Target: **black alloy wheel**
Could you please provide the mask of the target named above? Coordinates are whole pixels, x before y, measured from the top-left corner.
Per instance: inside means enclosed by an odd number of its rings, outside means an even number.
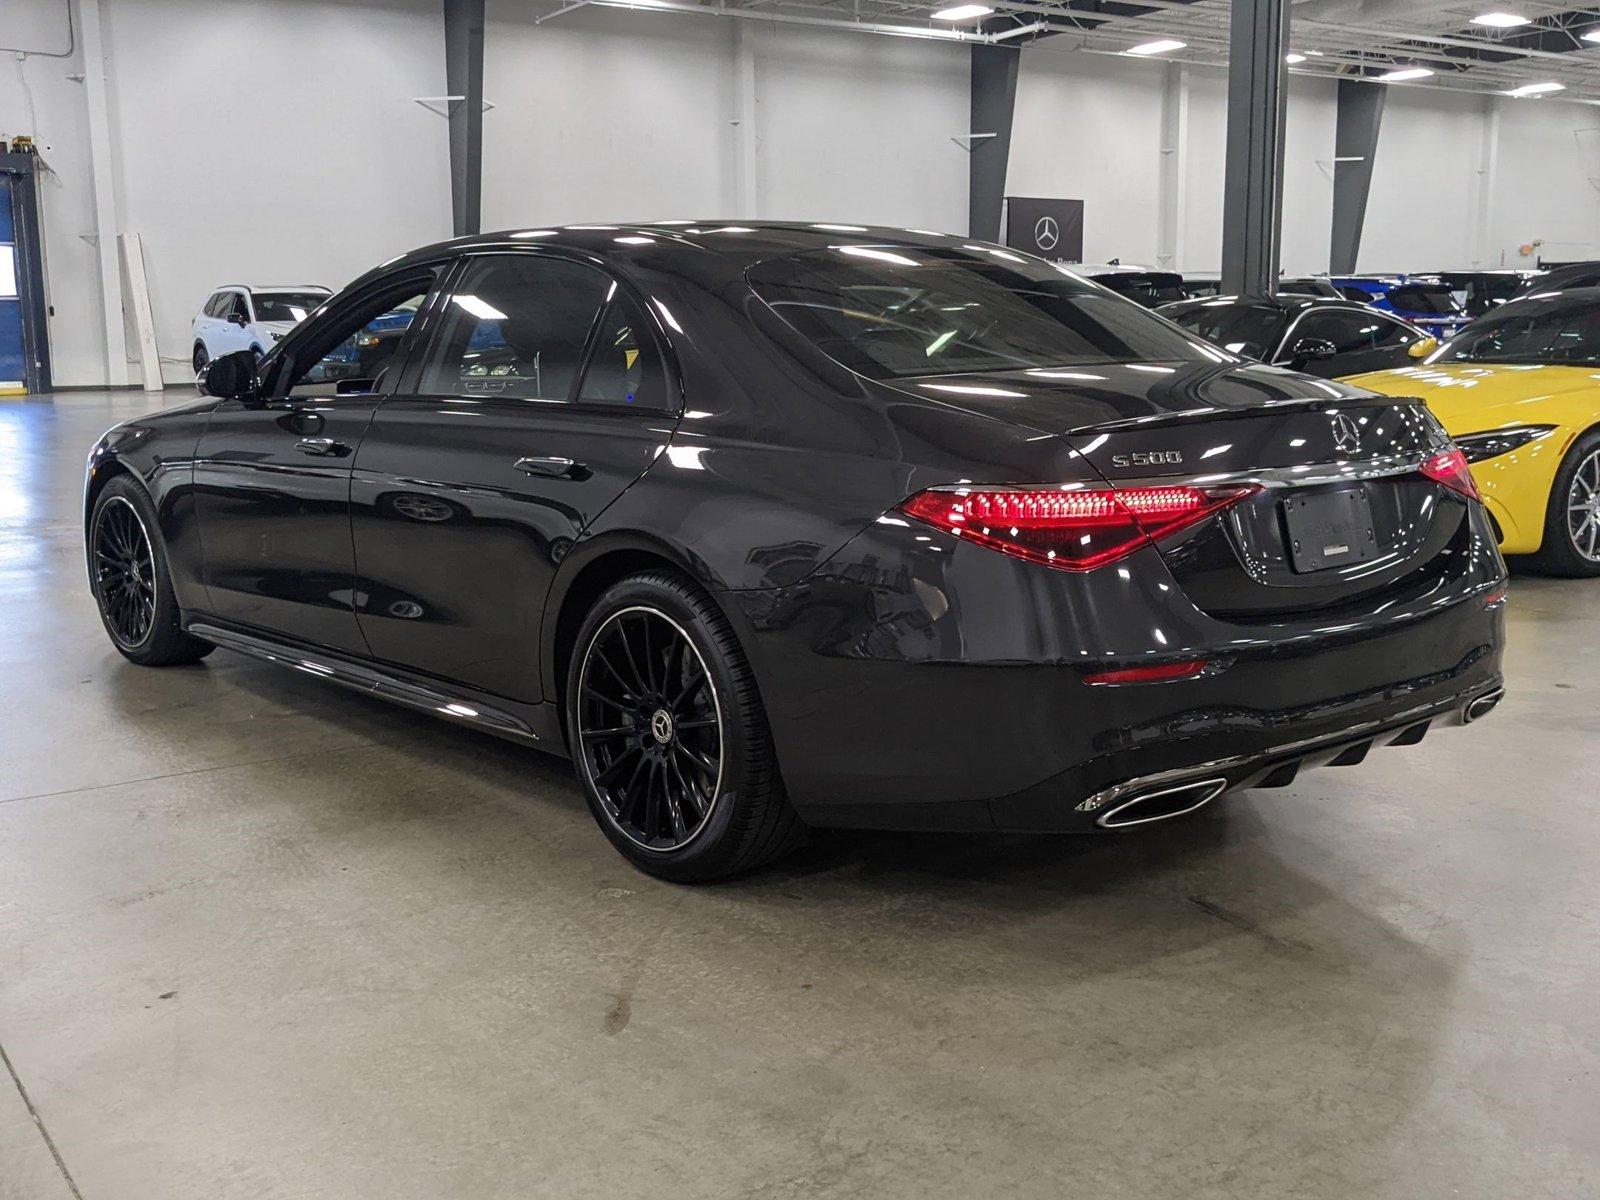
[[[95,525],[92,546],[95,590],[103,618],[119,648],[136,649],[149,640],[155,624],[156,589],[154,552],[141,515],[128,499],[116,495],[100,508]]]
[[[196,662],[212,651],[213,645],[187,634],[182,627],[182,615],[171,581],[153,504],[145,491],[130,475],[112,479],[96,499],[87,534],[92,589],[102,621],[118,652],[133,662],[150,667]]]
[[[719,700],[707,667],[685,631],[662,611],[642,605],[622,609],[609,616],[589,642],[580,668],[579,741],[585,770],[603,806],[619,831],[642,847],[660,852],[681,849],[704,829],[722,781],[723,738]]]
[[[588,805],[612,845],[641,870],[677,882],[700,882],[751,870],[791,850],[807,832],[784,794],[765,714],[751,668],[725,615],[708,595],[677,574],[654,571],[625,578],[602,594],[579,626],[566,683],[568,740]]]
[[[193,368],[197,374],[202,370],[209,361],[209,355],[203,343],[197,342],[194,348],[192,359]]]

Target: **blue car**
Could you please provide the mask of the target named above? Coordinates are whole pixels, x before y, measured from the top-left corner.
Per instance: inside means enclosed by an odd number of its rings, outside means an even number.
[[[1330,281],[1344,297],[1401,317],[1442,341],[1448,340],[1471,320],[1447,284],[1436,277],[1397,275],[1334,276]]]

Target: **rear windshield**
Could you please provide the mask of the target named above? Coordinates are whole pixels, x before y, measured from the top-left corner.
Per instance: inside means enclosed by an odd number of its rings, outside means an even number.
[[[1212,304],[1198,306],[1179,313],[1166,314],[1180,326],[1230,351],[1263,360],[1276,347],[1286,315],[1281,309],[1263,306],[1238,304]]]
[[[1600,365],[1600,305],[1550,307],[1536,299],[1522,301],[1479,319],[1449,343],[1435,361],[1491,362],[1521,364],[1543,363],[1588,366]]]
[[[1417,313],[1433,315],[1457,315],[1462,311],[1448,285],[1442,284],[1406,284],[1397,286],[1388,293],[1389,303],[1395,311],[1403,313]]]
[[[1000,250],[844,245],[761,262],[748,271],[752,289],[825,354],[853,371],[874,379],[1110,363],[1204,361],[1206,352],[1164,321],[1045,262]]]
[[[252,297],[257,321],[280,322],[299,322],[329,298],[326,294],[313,292],[255,292]]]

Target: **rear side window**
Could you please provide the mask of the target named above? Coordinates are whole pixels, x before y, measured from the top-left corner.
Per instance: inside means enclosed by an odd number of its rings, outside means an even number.
[[[426,354],[420,388],[423,393],[481,398],[568,401],[646,408],[667,408],[667,391],[661,354],[636,303],[605,273],[580,263],[532,255],[474,257],[442,314],[441,328]]]
[[[219,292],[212,295],[208,300],[203,310],[205,315],[211,318],[221,318],[225,316],[229,302],[229,293]]]
[[[1145,311],[1042,262],[999,250],[845,245],[760,262],[746,276],[755,293],[829,357],[858,373],[877,380],[980,371],[1021,370],[1103,363],[1205,361],[1206,353],[1176,329]]]

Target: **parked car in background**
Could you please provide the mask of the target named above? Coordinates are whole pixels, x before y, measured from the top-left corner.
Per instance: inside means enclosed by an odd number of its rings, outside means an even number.
[[[1344,299],[1282,295],[1271,297],[1220,297],[1161,306],[1157,311],[1180,326],[1233,353],[1327,378],[1401,365],[1438,348],[1437,340],[1402,319]]]
[[[1185,297],[1189,299],[1211,298],[1221,294],[1222,286],[1220,274],[1193,274],[1185,272],[1182,277],[1182,289]]]
[[[1069,264],[1067,268],[1080,277],[1089,279],[1148,308],[1185,299],[1185,279],[1179,273],[1131,265],[1126,265],[1114,260],[1106,264]]]
[[[1533,275],[1524,282],[1517,293],[1517,298],[1576,289],[1600,286],[1600,261],[1586,261],[1567,264]]]
[[[749,870],[792,847],[808,825],[968,831],[1127,828],[1188,814],[1235,787],[1287,785],[1301,767],[1357,763],[1370,749],[1484,715],[1500,699],[1505,573],[1464,461],[1425,406],[1243,361],[1043,260],[939,234],[750,221],[577,227],[456,239],[391,260],[354,282],[255,362],[247,351],[216,358],[199,379],[203,400],[120,424],[92,448],[86,478],[87,567],[104,630],[121,655],[146,666],[193,662],[219,645],[569,756],[592,814],[615,848],[643,870],[681,881]],[[378,318],[414,301],[419,313],[373,376],[325,387],[316,366]]]
[[[1345,298],[1397,315],[1444,341],[1471,320],[1448,287],[1437,280],[1415,279],[1405,276],[1344,276],[1331,278],[1331,282]]]
[[[1528,281],[1539,277],[1540,272],[1513,269],[1440,271],[1436,278],[1448,288],[1469,317],[1476,317],[1516,297]]]
[[[209,361],[228,353],[244,350],[260,357],[285,334],[333,295],[329,288],[313,285],[268,287],[241,285],[224,285],[211,295],[193,320],[193,366],[197,372]]]
[[[1566,576],[1600,576],[1600,288],[1587,288],[1511,301],[1480,318],[1423,363],[1346,380],[1382,394],[1423,398],[1465,453],[1494,522],[1503,553],[1534,556],[1541,567]]]
[[[1277,295],[1321,297],[1339,299],[1342,295],[1327,275],[1287,277],[1279,279],[1276,289]]]

